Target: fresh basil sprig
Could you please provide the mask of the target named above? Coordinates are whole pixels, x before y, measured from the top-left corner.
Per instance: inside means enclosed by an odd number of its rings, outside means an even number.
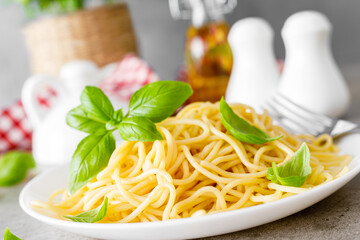
[[[22,240],[16,236],[10,232],[10,231],[6,226],[4,237],[3,239],[6,240]]]
[[[70,163],[69,182],[69,191],[72,195],[74,193],[88,182],[99,172],[107,166],[109,160],[112,153],[115,149],[115,138],[110,130],[102,135],[97,135],[93,134],[86,137],[79,143]]]
[[[110,101],[102,91],[102,90],[96,87],[85,87],[80,97],[81,105],[85,110],[87,114],[97,121],[105,123],[106,122],[113,119],[114,109]]]
[[[97,222],[101,220],[106,216],[108,205],[108,199],[106,196],[102,204],[96,208],[79,214],[74,216],[63,216],[63,217],[71,220],[74,222],[89,223],[93,223]]]
[[[226,129],[237,139],[243,142],[254,144],[264,144],[264,143],[276,140],[282,137],[282,136],[275,137],[271,138],[268,134],[256,127],[252,125],[245,120],[241,118],[236,114],[234,112],[231,108],[225,101],[223,98],[220,101],[220,114],[221,120]]]
[[[35,167],[35,162],[33,157],[30,153],[19,151],[12,151],[4,154],[0,159],[0,186],[6,187],[14,185],[19,183],[23,181],[26,177],[28,170]]]
[[[131,117],[129,118],[125,118],[120,124],[118,128],[120,133],[120,134],[124,140],[129,141],[153,141],[153,139],[162,139],[162,136],[159,131],[158,132],[155,125],[150,119],[143,117]]]
[[[287,162],[283,165],[278,168],[273,161],[272,167],[268,169],[267,176],[268,179],[275,183],[278,183],[285,186],[299,187],[303,185],[305,181],[312,171],[310,164],[310,152],[306,144],[304,142],[297,152],[295,152],[294,156]]]
[[[87,133],[96,133],[100,134],[106,132],[106,128],[104,124],[106,121],[105,122],[99,121],[91,117],[84,109],[81,105],[71,110],[67,115],[66,121],[68,125],[74,128]]]
[[[130,100],[129,107],[129,116],[140,117],[145,117],[149,119],[154,122],[159,122],[165,119],[171,115],[191,96],[193,92],[191,88],[188,84],[182,82],[170,81],[159,81],[151,84],[146,85],[133,94]]]
[[[79,143],[71,161],[68,185],[70,194],[74,193],[82,187],[106,167],[111,155],[115,148],[115,139],[113,135],[114,130],[118,130],[122,139],[129,141],[151,141],[163,139],[161,134],[157,129],[155,123],[159,122],[171,115],[191,96],[193,92],[189,84],[173,81],[159,81],[147,85],[135,92],[130,100],[129,111],[125,116],[121,108],[115,111],[110,101],[102,91],[96,87],[87,86],[80,95],[81,105],[73,109],[67,114],[66,121],[68,125],[76,129],[90,134]]]

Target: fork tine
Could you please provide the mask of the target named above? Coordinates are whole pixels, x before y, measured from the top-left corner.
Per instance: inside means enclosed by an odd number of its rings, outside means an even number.
[[[323,114],[314,112],[310,110],[303,107],[289,99],[282,94],[279,93],[277,96],[277,99],[280,99],[290,105],[291,105],[291,107],[296,109],[307,116],[312,116],[310,117],[315,118],[323,124],[330,126],[333,122],[333,119]]]
[[[300,134],[301,133],[306,133],[314,135],[317,135],[318,133],[318,132],[312,129],[310,129],[306,127],[288,119],[285,118],[279,123],[283,126],[293,132],[296,133]]]
[[[330,134],[333,137],[337,137],[355,130],[356,129],[360,129],[360,125],[355,123],[344,120],[329,117],[323,114],[313,112],[297,104],[290,100],[286,96],[278,94],[266,102],[264,107],[268,109],[270,114],[280,124],[289,130],[296,133],[309,133],[317,136],[324,133]]]
[[[315,130],[319,132],[323,131],[326,127],[327,125],[319,120],[318,119],[317,117],[312,115],[304,109],[296,108],[292,105],[284,101],[284,99],[281,101],[275,98],[273,100],[276,106],[277,106],[278,112],[282,114],[288,118],[298,123],[299,124],[306,126],[311,129]]]
[[[282,94],[278,94],[267,101],[267,107],[272,110],[272,113],[276,112],[277,116],[276,117],[282,116],[286,121],[291,122],[290,125],[292,125],[291,129],[297,128],[300,132],[304,132],[309,133],[315,135],[319,135],[322,133],[329,132],[329,128],[331,130],[336,123],[335,119],[333,119],[325,115],[313,112],[297,104],[290,100]],[[281,124],[285,126],[284,120],[281,120]],[[289,126],[289,123],[286,125]]]
[[[268,102],[265,106],[269,111],[271,116],[273,116],[278,122],[281,125],[292,132],[299,133],[307,133],[314,134],[314,135],[318,134],[318,131],[310,128],[301,123],[294,118],[290,118],[285,114],[277,108],[275,104]]]

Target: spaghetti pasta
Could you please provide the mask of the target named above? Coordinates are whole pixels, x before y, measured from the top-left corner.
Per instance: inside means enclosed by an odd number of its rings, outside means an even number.
[[[279,126],[274,125],[271,118],[266,111],[262,114],[258,114],[250,107],[240,104],[231,104],[234,112],[273,137],[283,135],[283,138],[260,145],[241,142],[228,133],[221,122],[218,104],[198,102],[187,106],[174,117],[171,117],[156,125],[165,139],[152,142],[125,142],[114,151],[107,167],[85,186],[71,196],[64,190],[56,191],[50,198],[49,202],[32,201],[32,206],[43,213],[65,220],[64,215],[74,215],[93,209],[101,204],[106,196],[109,200],[107,215],[100,222],[118,222],[123,223],[156,221],[198,216],[238,209],[273,201],[306,191],[316,186],[330,181],[346,173],[351,159],[350,155],[339,155],[339,150],[329,135],[322,135],[318,137],[303,135],[291,135]],[[312,172],[302,187],[289,187],[273,183],[266,178],[267,170],[273,162],[281,165],[290,159],[303,142],[307,143],[311,153],[310,161]]]

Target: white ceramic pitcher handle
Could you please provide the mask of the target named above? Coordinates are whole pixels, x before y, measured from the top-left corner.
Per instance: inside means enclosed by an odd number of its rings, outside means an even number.
[[[59,98],[63,98],[66,93],[66,89],[60,81],[55,78],[49,76],[41,75],[34,75],[27,79],[24,84],[22,89],[22,93],[21,95],[23,106],[28,117],[33,127],[37,127],[42,121],[46,114],[41,108],[37,101],[36,94],[37,94],[37,90],[40,86],[47,85],[54,89],[57,93]]]

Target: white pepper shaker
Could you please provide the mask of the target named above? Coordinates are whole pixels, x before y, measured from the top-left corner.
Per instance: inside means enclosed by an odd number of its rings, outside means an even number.
[[[233,54],[233,66],[226,94],[226,100],[231,103],[240,102],[251,106],[260,111],[263,105],[277,90],[279,79],[279,72],[273,50],[273,44],[274,32],[270,25],[264,19],[252,17],[240,20],[233,25],[228,36],[228,41],[231,47]]]
[[[313,111],[326,114],[333,117],[338,117],[344,114],[348,110],[350,102],[350,97],[348,88],[340,71],[334,60],[330,46],[330,40],[332,29],[331,23],[324,14],[314,11],[302,11],[294,14],[287,19],[282,30],[282,35],[286,50],[286,56],[284,68],[279,88],[279,92],[298,104]]]

